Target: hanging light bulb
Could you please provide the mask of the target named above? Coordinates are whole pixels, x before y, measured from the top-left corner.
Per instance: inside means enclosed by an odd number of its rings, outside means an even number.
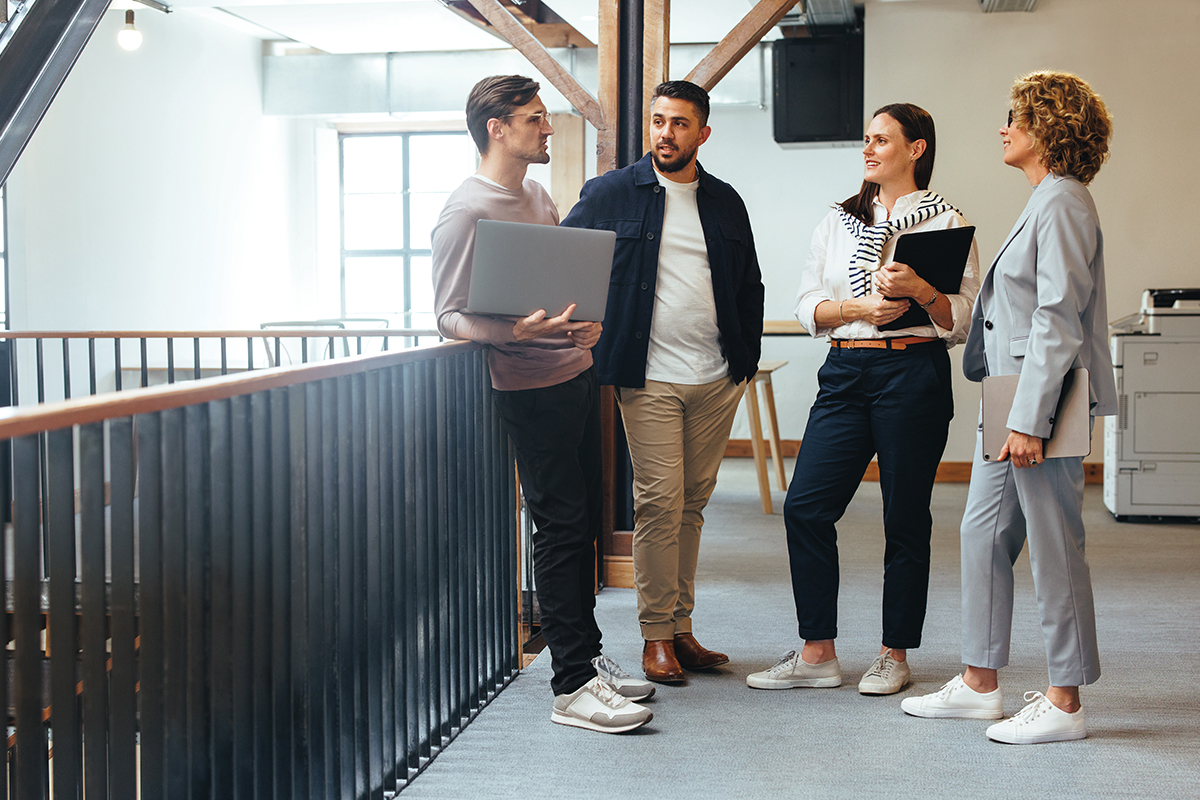
[[[125,50],[130,51],[136,50],[141,45],[143,37],[141,32],[136,29],[134,25],[134,10],[127,10],[125,19],[126,23],[124,28],[118,32],[117,37],[118,44]]]

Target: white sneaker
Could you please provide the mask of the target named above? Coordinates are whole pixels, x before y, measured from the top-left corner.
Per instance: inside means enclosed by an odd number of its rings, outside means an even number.
[[[597,676],[575,692],[555,696],[551,718],[554,723],[579,727],[599,732],[618,733],[629,731],[644,725],[653,718],[652,712],[620,695]]]
[[[747,676],[747,683],[751,688],[769,689],[812,688],[828,688],[840,686],[842,681],[840,665],[836,658],[817,664],[810,664],[802,660],[800,652],[793,650],[782,656],[778,663],[764,671],[753,673]]]
[[[1028,704],[1022,710],[1012,717],[989,727],[986,732],[987,737],[995,741],[1012,744],[1032,744],[1082,739],[1086,737],[1086,726],[1083,708],[1071,714],[1063,711],[1048,700],[1041,692],[1025,692],[1024,698]]]
[[[642,701],[649,698],[655,694],[655,685],[649,681],[631,676],[627,673],[612,659],[603,654],[591,660],[601,681],[606,684],[619,694],[634,702]]]
[[[888,695],[897,693],[910,681],[911,673],[907,661],[899,661],[893,657],[891,649],[887,649],[877,657],[870,668],[862,677],[858,686],[859,694],[870,695]]]
[[[977,692],[964,683],[961,674],[956,676],[937,691],[923,696],[902,699],[901,707],[904,712],[913,716],[928,718],[1000,719],[1003,715],[1003,706],[1001,690],[997,689],[986,693]]]

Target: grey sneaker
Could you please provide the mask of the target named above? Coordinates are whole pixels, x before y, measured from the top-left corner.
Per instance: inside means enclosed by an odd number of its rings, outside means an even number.
[[[901,707],[905,714],[926,718],[947,718],[1000,719],[1003,715],[1003,703],[1001,689],[997,689],[986,693],[979,693],[967,686],[960,673],[935,692],[917,697],[909,697],[902,700]]]
[[[778,663],[764,671],[753,673],[747,676],[747,683],[751,688],[769,689],[812,688],[828,688],[840,686],[842,679],[839,661],[835,658],[819,664],[810,664],[802,660],[800,652],[793,650],[782,656]]]
[[[908,683],[911,677],[911,671],[906,661],[898,661],[892,655],[891,649],[887,649],[876,658],[872,665],[862,677],[858,686],[859,694],[870,695],[888,695],[897,693]]]
[[[637,702],[648,699],[655,694],[655,685],[649,681],[631,676],[627,673],[612,659],[604,655],[600,655],[592,660],[599,679],[621,695],[632,701]]]
[[[652,711],[631,701],[617,693],[597,676],[573,693],[557,695],[554,699],[551,722],[607,733],[620,733],[632,730],[644,725],[653,718]]]

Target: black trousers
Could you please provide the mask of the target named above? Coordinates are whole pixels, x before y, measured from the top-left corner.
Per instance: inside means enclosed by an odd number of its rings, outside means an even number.
[[[784,507],[784,514],[800,637],[809,640],[836,639],[839,572],[836,524],[850,503],[872,457],[878,455],[885,533],[882,644],[899,649],[919,647],[927,602],[932,519],[929,507],[935,475],[946,443],[953,407],[949,356],[943,343],[935,341],[898,350],[868,349],[832,349],[818,374],[820,391],[811,410]]]
[[[595,619],[595,552],[601,528],[602,502],[599,389],[594,367],[573,379],[551,387],[513,391],[492,391],[506,431],[514,442],[523,493],[536,528],[533,538],[533,571],[540,610],[541,628],[552,658],[552,689],[555,695],[574,692],[597,674],[590,660],[601,653],[601,634]]]

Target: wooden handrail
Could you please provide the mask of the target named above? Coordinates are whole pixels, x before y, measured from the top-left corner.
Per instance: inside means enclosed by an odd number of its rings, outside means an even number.
[[[217,330],[190,331],[186,330],[154,331],[20,331],[0,330],[0,339],[143,339],[203,339],[226,338],[234,339],[261,338],[351,338],[359,337],[420,338],[439,336],[439,331],[432,329],[382,328],[357,329],[291,328],[285,329]]]
[[[353,356],[312,364],[271,368],[170,385],[128,390],[27,407],[0,409],[0,440],[122,417],[226,399],[237,396],[404,364],[420,362],[479,349],[482,345],[467,341],[449,341],[377,354]]]

